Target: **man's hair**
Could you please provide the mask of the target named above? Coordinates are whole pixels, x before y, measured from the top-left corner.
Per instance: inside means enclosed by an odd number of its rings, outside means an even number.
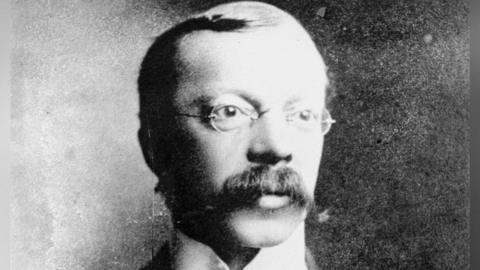
[[[178,43],[184,36],[197,31],[207,30],[217,32],[244,32],[255,31],[259,29],[284,25],[292,25],[308,35],[299,22],[290,14],[274,6],[265,3],[255,2],[238,2],[219,5],[202,13],[193,16],[169,29],[155,39],[142,62],[138,79],[138,88],[140,99],[140,109],[139,116],[141,125],[138,133],[141,146],[147,163],[156,174],[160,173],[157,167],[159,162],[153,159],[158,156],[158,152],[166,149],[158,149],[165,147],[159,140],[168,141],[167,136],[174,135],[169,132],[168,124],[171,120],[172,106],[172,99],[177,82],[178,70],[175,61]]]
[[[289,14],[273,6],[264,3],[256,2],[238,2],[217,6],[205,12],[193,16],[169,29],[161,35],[157,37],[144,58],[142,63],[138,80],[138,88],[140,96],[140,118],[149,117],[161,117],[165,109],[166,102],[170,102],[171,95],[175,88],[177,76],[177,68],[175,64],[175,60],[178,42],[181,38],[189,34],[197,31],[208,30],[216,32],[248,32],[260,28],[273,27],[288,23],[296,22],[296,20]]]

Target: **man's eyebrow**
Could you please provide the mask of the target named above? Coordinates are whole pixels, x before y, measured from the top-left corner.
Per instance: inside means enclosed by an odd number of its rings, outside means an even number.
[[[307,99],[297,96],[295,96],[286,101],[285,105],[284,103],[284,108],[285,110],[292,109],[294,106],[299,104],[304,105],[311,107],[314,107],[321,106],[322,102],[321,100],[316,101],[316,100]]]
[[[253,106],[256,110],[260,110],[262,104],[259,99],[241,90],[237,90],[232,93],[238,94],[237,95],[244,99]]]
[[[256,98],[250,94],[245,92],[246,91],[238,90],[230,90],[223,93],[220,96],[224,94],[234,94],[238,96],[246,101],[252,105],[255,109],[259,109],[261,106],[261,102]],[[200,107],[205,106],[211,104],[214,100],[218,98],[218,96],[207,95],[202,95],[198,97],[196,97],[191,103],[190,101],[189,106],[194,107]]]
[[[285,104],[284,103],[284,108],[287,108],[301,101],[301,98],[299,96],[295,96],[287,100]]]

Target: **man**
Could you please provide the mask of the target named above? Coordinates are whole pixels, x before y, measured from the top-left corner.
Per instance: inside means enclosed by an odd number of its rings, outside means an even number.
[[[289,14],[271,5],[254,2],[239,2],[220,5],[180,23],[157,38],[149,50],[142,64],[139,80],[141,126],[139,132],[139,138],[147,164],[159,178],[158,188],[165,196],[167,205],[171,211],[175,231],[170,244],[146,269],[264,269],[315,269],[315,265],[305,246],[304,233],[304,221],[314,202],[313,196],[323,145],[323,137],[328,131],[333,121],[325,107],[325,98],[328,81],[324,62],[310,37],[301,25]]]

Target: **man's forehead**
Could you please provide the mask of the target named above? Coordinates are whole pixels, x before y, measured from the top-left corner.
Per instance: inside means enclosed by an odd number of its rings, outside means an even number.
[[[228,57],[228,63],[241,65],[242,62],[251,66],[248,68],[256,68],[252,65],[269,65],[273,68],[280,68],[285,65],[296,65],[295,69],[302,69],[302,72],[325,72],[326,67],[321,56],[313,42],[307,34],[294,28],[281,27],[268,28],[245,32],[216,32],[208,30],[195,31],[181,38],[177,43],[177,52],[175,57],[177,68],[181,69],[193,65],[202,64],[204,69],[210,65],[218,64]]]
[[[177,76],[178,90],[175,95],[177,101],[182,100],[186,102],[199,96],[222,94],[226,91],[243,91],[255,94],[262,94],[266,97],[276,96],[280,98],[297,91],[299,96],[304,96],[313,92],[321,92],[322,97],[328,84],[325,65],[322,58],[309,34],[291,15],[277,8],[267,4],[255,2],[241,2],[221,5],[199,15],[200,18],[208,18],[209,23],[220,24],[229,20],[239,20],[245,22],[244,26],[237,29],[224,31],[207,28],[198,29],[181,36],[176,42],[175,65]]]
[[[313,42],[301,36],[295,38],[282,30],[262,30],[254,32],[228,33],[221,33],[210,31],[200,31],[190,34],[180,41],[178,48],[177,64],[180,88],[176,96],[188,104],[200,96],[209,95],[213,97],[228,92],[244,92],[246,96],[249,93],[261,100],[284,100],[299,96],[309,96],[322,97],[328,83],[324,63]]]

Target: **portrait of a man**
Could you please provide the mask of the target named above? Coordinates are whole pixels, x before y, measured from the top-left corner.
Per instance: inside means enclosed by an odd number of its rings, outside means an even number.
[[[273,6],[256,2],[241,2],[218,6],[179,24],[159,37],[152,46],[144,60],[138,81],[141,100],[140,117],[142,121],[139,136],[147,163],[159,177],[159,189],[164,192],[171,211],[176,234],[172,267],[176,269],[217,269],[216,263],[225,264],[224,269],[306,269],[304,235],[304,220],[314,201],[314,190],[321,158],[323,139],[333,122],[326,107],[325,100],[328,85],[327,68],[313,41],[301,25],[290,15]]]
[[[107,0],[39,1],[25,0],[11,3],[12,34],[11,61],[11,197],[10,250],[11,270],[93,270],[97,269],[184,270],[444,269],[470,269],[470,125],[470,24],[468,0],[391,1],[387,0],[246,0]]]

